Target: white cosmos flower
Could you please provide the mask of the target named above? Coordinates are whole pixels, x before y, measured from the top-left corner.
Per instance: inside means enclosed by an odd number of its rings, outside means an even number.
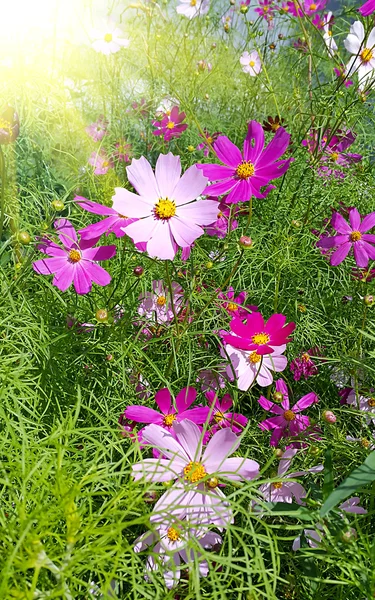
[[[330,28],[330,24],[332,17],[332,13],[331,11],[326,15],[324,17],[324,23],[323,29],[324,31],[323,36],[327,49],[329,56],[333,57],[338,48],[338,47],[332,35],[332,32]]]
[[[247,391],[256,379],[258,386],[265,387],[269,385],[273,382],[273,372],[281,372],[287,367],[287,359],[283,354],[286,348],[286,344],[279,346],[275,346],[273,354],[259,355],[256,351],[242,350],[227,344],[223,356],[228,356],[230,361],[226,371],[228,378],[234,380],[233,370],[237,381],[237,385],[240,390]]]
[[[361,89],[373,79],[375,75],[374,71],[375,67],[375,28],[372,29],[365,43],[365,33],[363,24],[359,21],[355,21],[350,28],[350,32],[344,42],[345,48],[353,55],[346,67],[346,73],[352,74],[357,71]]]
[[[256,76],[260,73],[262,69],[262,65],[261,60],[257,51],[254,51],[249,54],[249,52],[245,51],[240,58],[240,62],[242,66],[242,70],[247,73],[251,76]]]
[[[130,43],[128,39],[124,38],[121,30],[117,28],[115,24],[109,23],[106,28],[100,31],[93,31],[92,37],[96,39],[92,44],[93,49],[105,55],[113,54],[119,51],[123,47],[128,47]]]
[[[190,19],[199,16],[203,15],[207,13],[209,9],[209,0],[179,0],[180,2],[179,6],[177,6],[176,11],[180,14],[185,16]]]

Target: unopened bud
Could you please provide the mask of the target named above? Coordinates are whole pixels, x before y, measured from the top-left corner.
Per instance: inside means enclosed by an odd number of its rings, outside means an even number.
[[[336,422],[337,418],[335,414],[331,411],[329,410],[327,410],[323,412],[323,419],[328,423],[333,424]]]
[[[275,402],[280,403],[283,401],[283,394],[280,392],[275,392],[272,397]]]
[[[209,488],[214,489],[219,485],[219,481],[217,477],[211,477],[208,481],[208,486]]]
[[[297,220],[292,220],[291,224],[296,228],[302,227],[301,226],[301,222]]]
[[[23,245],[26,245],[30,243],[31,239],[30,234],[26,231],[22,231],[18,233],[17,238],[19,242]]]
[[[193,145],[189,145],[187,148],[187,149],[189,152],[193,152],[195,151],[195,147]]]
[[[358,536],[357,532],[354,528],[350,528],[350,529],[342,533],[342,534],[341,538],[344,543],[352,543],[356,540]]]
[[[243,5],[240,7],[240,11],[242,14],[246,14],[248,12],[249,8],[247,5]]]
[[[157,492],[155,491],[147,491],[149,492],[145,492],[143,496],[144,501],[149,504],[152,504],[157,500],[158,496]]]
[[[212,261],[208,261],[205,266],[206,266],[207,269],[212,269],[213,267],[214,266]]]
[[[108,319],[108,311],[105,309],[98,309],[95,314],[97,321],[102,322],[106,322]]]
[[[250,248],[253,244],[252,240],[250,237],[246,236],[241,236],[239,240],[239,243],[242,248]]]
[[[63,211],[65,207],[64,203],[60,200],[58,199],[56,199],[51,202],[51,206],[53,207],[55,211],[59,212]]]
[[[375,299],[373,295],[366,295],[363,300],[366,306],[372,306],[374,303]]]
[[[114,358],[112,354],[108,354],[106,357],[106,361],[110,362],[113,361]]]
[[[144,270],[142,266],[138,266],[133,269],[133,274],[137,277],[141,277],[144,272]]]
[[[281,33],[278,34],[278,39],[280,40],[284,39],[284,35]]]
[[[316,446],[310,446],[309,451],[313,456],[319,455],[320,453],[320,448]]]
[[[274,453],[276,457],[276,458],[281,459],[283,455],[283,451],[279,448],[276,448],[274,452]]]

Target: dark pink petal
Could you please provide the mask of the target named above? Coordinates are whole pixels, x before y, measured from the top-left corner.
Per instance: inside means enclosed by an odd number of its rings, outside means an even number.
[[[88,274],[86,269],[82,266],[82,262],[79,262],[74,265],[74,272],[73,281],[75,289],[78,295],[82,295],[90,292],[92,288],[92,281]]]
[[[178,413],[178,420],[188,419],[197,424],[202,424],[209,420],[208,419],[210,411],[210,407],[195,407],[197,408],[189,409]]]
[[[58,234],[60,240],[66,248],[69,248],[77,242],[77,235],[75,230],[72,224],[66,219],[62,218],[54,221],[54,227]]]
[[[233,427],[233,431],[239,430],[237,426],[240,426],[240,430],[244,429],[248,423],[248,419],[244,415],[237,413],[227,413],[224,415],[226,420],[226,425],[229,427]]]
[[[231,396],[229,394],[225,394],[222,399],[220,408],[221,412],[227,412],[232,405],[233,403]]]
[[[176,397],[176,405],[178,413],[187,410],[190,406],[195,400],[197,395],[197,391],[192,387],[185,387],[180,391]]]
[[[64,257],[45,258],[38,260],[33,263],[33,268],[38,274],[45,275],[53,274],[65,267],[68,263],[66,253]]]
[[[352,229],[347,222],[340,213],[336,212],[335,212],[332,217],[331,222],[333,228],[337,231],[342,234],[350,234],[352,231]]]
[[[153,423],[162,424],[162,415],[155,410],[144,406],[138,405],[133,405],[126,408],[124,412],[125,417],[130,420],[139,423],[146,423],[148,424]]]
[[[365,243],[360,240],[361,241],[358,241],[353,244],[353,248],[354,256],[357,266],[361,268],[366,268],[368,264],[369,258],[368,253],[367,255],[366,247]]]
[[[245,161],[249,161],[255,164],[264,147],[264,132],[261,124],[254,120],[249,122],[248,127],[248,131],[245,139],[243,148],[244,156]]]
[[[224,334],[223,337],[224,342],[231,345],[235,348],[246,350],[252,349],[253,347],[256,348],[256,345],[255,345],[248,339],[241,338],[237,336],[233,336],[230,334]]]
[[[111,280],[110,274],[103,268],[99,265],[95,263],[90,263],[90,262],[85,265],[85,269],[88,277],[95,283],[100,286],[105,286],[109,284]]]
[[[375,212],[372,212],[365,216],[360,226],[359,226],[358,230],[363,233],[375,227]]]
[[[117,215],[118,214],[114,209],[98,203],[93,202],[85,198],[80,196],[75,196],[74,200],[80,207],[87,211],[91,213],[105,216],[112,215]]]
[[[83,251],[83,258],[89,260],[94,261],[98,261],[107,260],[115,256],[116,252],[116,245],[111,245],[109,246],[101,246],[97,248],[89,248]]]
[[[274,162],[283,155],[287,148],[289,144],[290,138],[290,134],[287,133],[283,127],[280,127],[271,141],[265,149],[259,158],[257,162],[257,166],[261,168],[265,167],[265,166]]]
[[[362,240],[367,242],[370,243],[375,244],[375,234],[366,234],[366,233],[362,235]]]
[[[283,416],[278,416],[276,417],[272,417],[268,419],[264,420],[258,424],[261,429],[264,430],[270,430],[276,428],[283,428],[287,422],[286,421]]]
[[[359,228],[361,224],[361,219],[360,214],[356,207],[349,210],[349,218],[352,229],[357,231]]]
[[[257,167],[256,171],[256,175],[258,179],[264,178],[265,184],[269,181],[280,177],[288,170],[290,165],[291,159],[281,160],[276,163],[269,165],[265,165],[267,166],[261,168]]]
[[[259,199],[263,199],[266,198],[271,191],[277,188],[273,185],[269,185],[262,194],[260,191],[254,187],[254,183],[256,179],[256,177],[252,177],[254,178],[251,178],[252,188],[252,192],[255,197]]]
[[[212,390],[208,390],[205,394],[206,399],[212,404],[216,405],[218,402],[218,400],[217,393]]]
[[[219,183],[214,184],[207,186],[205,190],[205,194],[211,195],[215,197],[225,194],[230,191],[233,187],[235,185],[237,185],[237,181],[235,179],[231,178],[232,179],[225,180]]]
[[[216,153],[220,161],[229,166],[236,168],[242,161],[242,155],[240,151],[237,146],[232,143],[227,136],[219,136],[215,142],[213,146]]]
[[[349,242],[349,235],[337,235],[339,236],[325,237],[321,238],[317,243],[316,246],[320,248],[331,248],[336,247],[343,244],[347,242]]]
[[[171,395],[168,389],[169,388],[163,388],[157,392],[155,396],[155,401],[159,408],[163,414],[168,414],[170,410],[171,406]]]
[[[292,436],[298,436],[300,432],[305,430],[306,429],[310,426],[310,422],[309,417],[301,414],[299,414],[297,418],[289,423],[289,434]]]
[[[367,0],[358,10],[362,16],[368,16],[375,12],[375,0]]]
[[[211,181],[226,179],[233,177],[235,174],[235,169],[221,165],[211,164],[198,164],[197,167],[202,170],[204,175]]]
[[[310,393],[304,396],[293,406],[291,410],[294,412],[299,412],[303,410],[313,404],[317,402],[318,402],[318,397],[314,392],[310,392]]]
[[[65,263],[64,267],[58,271],[56,273],[52,283],[62,291],[66,291],[71,285],[74,278],[75,270],[74,266],[69,263]]]
[[[285,431],[281,428],[277,428],[275,429],[274,429],[271,435],[270,444],[272,446],[277,446],[280,440],[283,435],[283,431]]]
[[[369,244],[365,241],[361,241],[366,251],[366,252],[371,260],[375,260],[375,247]]]
[[[332,266],[336,266],[345,260],[351,248],[352,244],[351,242],[347,242],[343,244],[332,254],[331,258],[330,263]]]
[[[251,185],[250,181],[242,180],[238,180],[237,182],[228,195],[225,199],[226,204],[235,204],[241,202],[245,202],[249,200],[252,194]]]
[[[117,214],[117,212],[115,216],[111,216],[96,223],[91,224],[77,232],[81,235],[81,239],[93,239],[97,240],[113,226],[119,219]]]
[[[268,320],[265,325],[265,331],[271,335],[276,331],[282,329],[286,321],[286,316],[283,315],[278,313],[274,313]]]
[[[268,400],[263,396],[261,396],[258,400],[259,404],[266,410],[276,414],[283,414],[284,410],[279,406],[273,402],[269,400]]]

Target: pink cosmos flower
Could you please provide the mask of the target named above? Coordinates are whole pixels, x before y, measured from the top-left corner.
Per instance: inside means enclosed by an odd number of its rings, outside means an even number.
[[[238,228],[238,221],[233,218],[239,211],[238,207],[234,206],[232,210],[224,203],[226,202],[221,202],[218,206],[218,210],[217,217],[216,221],[211,225],[204,230],[206,234],[212,237],[218,237],[220,240],[226,237],[229,231],[229,223],[231,225],[230,230],[232,231]],[[230,223],[231,215],[232,213],[232,219]]]
[[[97,52],[107,55],[113,54],[118,52],[121,48],[125,48],[129,46],[130,42],[129,40],[122,37],[123,33],[116,25],[112,23],[108,23],[105,31],[97,31],[93,32],[93,37],[96,38],[92,45],[93,49]]]
[[[113,162],[107,156],[104,151],[96,152],[95,150],[91,155],[88,162],[94,167],[94,174],[99,175],[103,175],[107,173],[110,168],[113,168]]]
[[[307,16],[311,16],[317,12],[317,11],[324,10],[328,0],[305,0],[304,0],[303,4],[301,0],[302,8],[296,8],[295,3],[291,1],[288,4],[290,14],[300,17]]]
[[[342,80],[347,88],[353,85],[353,81],[347,78],[345,71],[345,65],[341,63],[340,67],[335,67],[333,70],[337,78]]]
[[[222,356],[228,356],[230,363],[227,367],[226,373],[228,378],[232,381],[236,377],[237,381],[237,385],[240,390],[246,391],[250,388],[254,381],[263,388],[269,385],[273,382],[272,371],[279,372],[283,371],[287,365],[287,359],[283,354],[287,345],[278,346],[274,346],[272,354],[258,354],[258,350],[248,351],[239,349],[227,344]]]
[[[33,268],[38,274],[45,275],[55,274],[52,284],[65,292],[73,283],[77,294],[85,294],[91,291],[93,282],[103,287],[110,283],[111,277],[108,272],[98,265],[96,261],[108,260],[116,254],[116,245],[93,248],[97,240],[78,240],[76,232],[71,223],[65,219],[55,221],[54,226],[57,231],[62,247],[49,240],[44,240],[37,248],[52,258],[39,259],[33,263]]]
[[[221,132],[216,132],[211,135],[209,133],[207,129],[206,128],[203,130],[204,134],[199,134],[199,135],[204,141],[197,146],[196,149],[199,150],[204,150],[204,156],[207,157],[211,150],[210,144],[212,146],[213,144],[221,134]]]
[[[205,423],[209,414],[209,407],[199,406],[193,409],[188,410],[191,405],[196,399],[197,393],[195,389],[191,387],[187,387],[182,389],[176,396],[176,409],[172,404],[172,399],[168,388],[164,388],[158,391],[155,396],[155,401],[161,412],[159,412],[151,408],[139,405],[133,405],[126,408],[123,414],[125,418],[135,422],[148,424],[153,423],[159,425],[173,434],[173,430],[172,426],[174,422],[179,422],[187,418],[194,423],[201,424]]]
[[[179,0],[180,4],[177,6],[176,11],[177,13],[186,17],[191,20],[193,18],[204,15],[209,11],[210,0]]]
[[[275,12],[276,7],[274,1],[272,0],[259,0],[259,6],[253,10],[257,13],[262,17],[268,21],[272,20]]]
[[[86,127],[86,131],[94,141],[101,141],[107,133],[108,122],[103,115],[100,115],[97,121]]]
[[[261,485],[258,490],[263,496],[266,502],[281,502],[292,503],[294,499],[298,504],[303,505],[304,503],[302,499],[306,496],[306,492],[302,485],[296,482],[290,480],[308,473],[315,473],[320,472],[325,468],[322,464],[304,471],[299,471],[286,474],[290,467],[292,461],[299,450],[291,448],[284,451],[280,461],[277,474],[281,481],[272,482]]]
[[[246,417],[240,414],[228,412],[233,403],[232,397],[228,394],[225,394],[220,401],[216,392],[211,390],[204,393],[211,407],[209,412],[211,413],[213,407],[211,418],[215,423],[212,429],[213,433],[224,427],[228,427],[235,433],[241,433],[246,426],[248,421]]]
[[[368,16],[375,12],[375,0],[367,0],[358,10],[362,16]]]
[[[141,98],[140,102],[139,103],[135,101],[131,104],[133,111],[141,115],[141,116],[145,118],[149,117],[150,107],[148,103],[145,99],[146,98]]]
[[[291,341],[289,336],[295,330],[295,323],[290,323],[285,325],[286,317],[281,314],[273,314],[265,324],[263,317],[260,312],[256,311],[247,315],[244,323],[241,318],[234,317],[230,323],[231,334],[224,332],[223,338],[226,343],[231,345],[236,348],[251,351],[256,350],[258,355],[271,354],[274,348],[284,345]]]
[[[161,525],[156,533],[149,531],[136,539],[134,551],[138,553],[153,545],[152,552],[148,557],[146,565],[146,572],[155,571],[162,568],[165,584],[168,589],[175,587],[179,582],[181,574],[181,568],[186,567],[192,570],[192,564],[198,562],[199,575],[203,577],[207,576],[209,570],[208,563],[203,557],[201,551],[190,547],[192,538],[201,549],[207,550],[223,543],[220,535],[214,532],[190,527],[188,522],[179,519],[176,523],[172,521]]]
[[[169,154],[159,155],[154,174],[148,161],[143,156],[139,159],[133,159],[131,165],[126,168],[129,181],[138,192],[139,196],[123,188],[115,188],[115,195],[113,199],[113,208],[121,214],[126,215],[130,218],[139,218],[138,221],[125,227],[125,233],[131,237],[135,243],[144,242],[150,256],[162,259],[173,259],[179,247],[184,248],[189,248],[197,238],[204,234],[202,226],[209,225],[214,222],[217,216],[218,206],[217,201],[209,200],[195,200],[204,190],[207,180],[194,164],[180,178],[181,170],[180,157]]]
[[[157,128],[151,133],[156,136],[164,136],[164,141],[167,142],[174,138],[180,137],[183,132],[187,129],[188,125],[181,123],[186,119],[186,114],[183,112],[179,113],[179,106],[174,106],[169,114],[165,113],[161,121],[157,120],[152,122],[153,126]]]
[[[251,76],[257,76],[261,72],[262,68],[262,64],[261,59],[257,51],[253,51],[249,54],[246,50],[240,57],[240,63],[242,67],[243,72],[247,73]]]
[[[229,193],[225,200],[228,204],[248,201],[252,195],[258,198],[265,198],[274,186],[268,185],[264,193],[261,193],[260,188],[267,185],[271,180],[282,176],[288,170],[292,158],[285,160],[276,161],[285,151],[289,144],[290,136],[281,126],[277,131],[268,146],[264,150],[264,132],[261,124],[255,121],[249,121],[248,132],[244,142],[243,153],[225,136],[220,136],[213,145],[218,158],[226,165],[208,164],[201,164],[197,165],[211,181],[220,180],[221,182],[208,186],[205,192],[215,197]]]
[[[173,434],[153,423],[144,429],[143,440],[161,452],[163,459],[146,459],[132,466],[133,476],[136,481],[143,478],[156,483],[165,481],[178,480],[157,502],[150,517],[151,523],[162,523],[174,516],[180,519],[185,517],[192,525],[197,524],[201,526],[211,523],[219,527],[225,527],[233,521],[233,515],[224,494],[219,487],[219,476],[233,481],[248,480],[257,477],[259,470],[258,463],[248,458],[236,457],[228,458],[239,446],[240,438],[228,428],[221,429],[214,434],[204,450],[202,442],[202,434],[198,426],[188,419],[173,424]]]
[[[152,285],[153,291],[143,293],[139,296],[140,304],[138,308],[138,314],[150,320],[154,323],[164,323],[174,321],[174,311],[177,315],[181,311],[184,292],[180,285],[173,281],[171,285],[172,291],[172,297],[169,288],[162,280],[153,280]]]
[[[284,396],[280,406],[262,396],[258,400],[259,404],[266,410],[275,414],[278,416],[269,418],[259,423],[259,427],[263,430],[273,430],[270,441],[270,446],[276,446],[282,437],[290,437],[297,436],[303,431],[307,429],[310,425],[309,417],[300,414],[300,412],[313,404],[318,402],[318,397],[313,391],[304,396],[290,409],[288,389],[283,379],[276,382],[276,390]]]
[[[86,240],[93,239],[98,240],[104,232],[107,236],[111,233],[113,233],[119,238],[125,235],[123,227],[138,220],[136,219],[130,219],[125,216],[120,214],[112,208],[91,201],[81,196],[77,196],[73,199],[79,206],[90,213],[108,217],[98,222],[89,225],[78,232],[81,236],[81,238]]]
[[[224,302],[220,302],[220,306],[232,317],[236,317],[242,319],[248,317],[250,312],[258,311],[258,307],[254,305],[241,306],[245,301],[247,296],[247,292],[243,291],[236,296],[235,295],[234,289],[231,285],[226,293],[222,292],[217,295],[218,300],[222,300]]]
[[[330,57],[333,57],[338,49],[338,47],[332,35],[332,13],[331,11],[326,15],[324,15],[323,20],[323,31],[324,29],[323,38],[327,48],[327,51]]]
[[[198,374],[196,381],[201,384],[201,388],[202,392],[206,392],[212,390],[224,389],[226,385],[226,366],[220,366],[215,369],[217,370],[209,369],[201,370]]]
[[[331,220],[331,226],[340,234],[335,236],[322,238],[316,245],[321,248],[337,248],[331,256],[330,264],[335,267],[345,260],[352,248],[357,266],[361,268],[366,268],[370,259],[375,261],[375,235],[366,233],[375,226],[375,212],[370,213],[361,221],[361,217],[357,209],[354,208],[349,211],[349,216],[350,226],[338,211],[334,213]]]
[[[310,376],[317,375],[318,371],[317,367],[310,357],[316,353],[316,349],[311,349],[297,357],[292,361],[290,365],[290,369],[293,374],[294,381],[299,381],[302,376],[307,380]]]
[[[356,136],[351,130],[337,130],[334,135],[330,130],[325,130],[320,140],[317,130],[310,130],[307,140],[303,140],[302,145],[306,146],[310,153],[320,155],[320,165],[318,169],[319,176],[334,176],[337,178],[342,178],[346,175],[342,170],[343,167],[347,167],[362,160],[362,156],[358,154],[349,153],[345,151],[354,143]]]
[[[115,146],[116,150],[115,149],[114,155],[120,163],[121,162],[129,162],[130,160],[131,150],[132,148],[130,144],[124,140],[119,141]]]

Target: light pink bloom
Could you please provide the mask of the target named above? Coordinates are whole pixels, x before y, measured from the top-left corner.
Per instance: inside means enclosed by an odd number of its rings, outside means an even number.
[[[266,502],[281,502],[292,503],[294,499],[298,504],[303,505],[304,503],[302,499],[306,496],[306,492],[302,485],[296,482],[290,480],[302,476],[310,472],[315,473],[321,472],[324,468],[323,464],[309,469],[286,474],[290,467],[292,461],[298,450],[291,448],[285,451],[280,461],[277,474],[281,481],[272,482],[261,485],[258,490],[263,496]]]
[[[233,370],[237,381],[237,385],[240,390],[247,391],[255,381],[259,385],[264,388],[273,382],[273,376],[272,371],[279,372],[283,371],[287,365],[287,359],[283,354],[286,348],[286,344],[279,346],[274,346],[272,354],[259,355],[256,349],[251,351],[238,349],[228,344],[227,343],[224,356],[229,355],[230,364],[227,367],[226,373],[229,379],[234,380]]]
[[[359,395],[357,404],[356,394],[353,388],[346,398],[346,403],[350,405],[355,409],[358,409],[358,403],[359,405],[359,410],[367,414],[366,419],[367,424],[374,423],[375,425],[375,397],[368,397]]]
[[[86,131],[94,141],[101,141],[107,133],[108,122],[103,115],[100,115],[97,121],[86,127]]]
[[[119,141],[115,146],[116,150],[115,149],[114,155],[120,163],[121,162],[130,162],[130,157],[132,148],[131,147],[130,143],[129,143],[124,140]]]
[[[116,245],[93,248],[96,240],[78,240],[76,232],[71,223],[65,219],[60,219],[54,222],[62,247],[49,240],[43,240],[38,249],[46,254],[51,258],[44,258],[33,263],[33,268],[38,274],[47,275],[54,274],[53,284],[62,291],[66,291],[73,283],[77,294],[85,294],[90,292],[93,282],[103,287],[110,283],[112,277],[96,262],[111,259],[116,253]]]
[[[207,180],[195,165],[191,166],[180,179],[181,171],[180,158],[169,153],[159,155],[154,174],[148,161],[143,157],[133,160],[127,171],[129,181],[138,192],[139,196],[123,188],[115,188],[115,195],[113,199],[113,208],[120,213],[140,220],[124,228],[126,234],[130,236],[135,243],[145,242],[148,254],[152,257],[173,260],[179,247],[184,248],[189,248],[197,238],[204,234],[202,226],[209,225],[214,222],[217,216],[218,206],[217,200],[194,200],[202,193],[206,186]]]
[[[180,4],[176,8],[177,13],[186,17],[191,20],[193,18],[204,15],[209,11],[210,0],[179,0]]]
[[[201,384],[201,388],[202,392],[206,392],[212,390],[224,389],[226,385],[226,376],[225,372],[226,368],[225,366],[218,366],[215,370],[209,369],[201,370],[198,374],[196,381]]]
[[[327,51],[330,57],[333,57],[338,49],[338,47],[332,35],[331,20],[332,22],[332,14],[331,10],[328,14],[324,15],[323,38],[327,48]]]
[[[310,425],[309,417],[301,414],[300,412],[318,401],[318,397],[313,391],[304,396],[290,409],[288,389],[284,381],[280,379],[276,383],[276,391],[283,394],[283,399],[280,405],[268,400],[262,395],[258,400],[259,404],[266,410],[277,415],[277,416],[269,418],[259,423],[259,427],[263,430],[273,430],[270,441],[270,446],[276,446],[282,437],[290,437],[297,436],[303,431],[307,429]]]
[[[221,429],[213,435],[207,446],[203,450],[202,435],[198,425],[187,419],[173,425],[173,434],[153,423],[144,429],[143,441],[160,451],[165,458],[161,459],[149,458],[133,465],[133,476],[136,481],[143,479],[157,483],[165,481],[177,480],[173,486],[165,492],[156,504],[150,518],[151,523],[162,523],[172,515],[181,519],[185,517],[192,524],[197,523],[201,526],[210,523],[220,527],[225,527],[233,521],[233,515],[225,496],[219,487],[219,477],[235,481],[254,479],[259,473],[259,464],[247,458],[236,457],[228,458],[239,446],[240,438],[228,428]]]
[[[162,280],[154,280],[152,284],[153,291],[143,293],[139,296],[140,304],[138,308],[138,314],[157,323],[164,323],[173,321],[174,317],[174,311],[177,315],[181,311],[184,292],[180,285],[176,282],[172,282],[172,297],[168,287]]]
[[[261,72],[262,68],[262,63],[258,53],[256,50],[255,50],[250,53],[246,51],[241,55],[240,59],[240,63],[242,66],[242,70],[247,73],[251,76],[257,76]]]
[[[94,50],[105,55],[108,55],[116,53],[122,48],[125,48],[129,46],[130,42],[129,40],[122,37],[123,35],[122,31],[113,24],[108,24],[108,25],[105,31],[97,31],[93,32],[93,36],[97,39],[91,44]]]
[[[113,162],[107,156],[104,151],[96,152],[95,150],[91,155],[88,162],[94,167],[94,174],[99,175],[103,175],[107,173],[110,168],[113,168]]]

